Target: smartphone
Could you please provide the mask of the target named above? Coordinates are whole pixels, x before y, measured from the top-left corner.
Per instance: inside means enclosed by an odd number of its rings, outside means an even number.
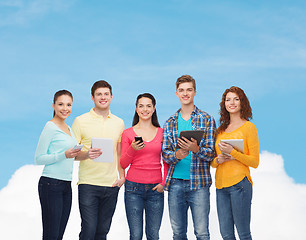
[[[135,136],[135,141],[137,141],[135,142],[140,141],[139,143],[142,143],[143,141],[142,137],[140,136]]]
[[[78,145],[76,145],[73,147],[73,151],[74,150],[80,149],[81,150],[84,145],[82,144]]]

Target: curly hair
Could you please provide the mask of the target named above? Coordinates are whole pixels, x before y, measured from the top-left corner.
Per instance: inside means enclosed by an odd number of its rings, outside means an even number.
[[[250,105],[249,101],[246,95],[242,89],[238,87],[234,86],[233,86],[228,89],[226,89],[222,96],[222,100],[220,104],[220,121],[219,119],[220,125],[217,131],[219,133],[225,131],[228,126],[230,122],[230,115],[225,106],[226,95],[230,92],[237,94],[240,100],[241,108],[240,113],[241,118],[246,120],[248,121],[253,118],[252,117],[252,109]]]

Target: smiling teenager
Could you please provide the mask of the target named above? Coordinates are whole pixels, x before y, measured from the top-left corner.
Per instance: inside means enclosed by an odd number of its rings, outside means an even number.
[[[130,231],[130,240],[139,240],[143,239],[143,212],[145,212],[145,226],[146,238],[152,240],[159,240],[159,231],[162,219],[164,206],[164,183],[168,168],[168,164],[164,163],[164,174],[162,174],[161,154],[162,144],[162,129],[159,124],[155,107],[156,103],[155,99],[150,93],[145,93],[138,96],[136,102],[136,109],[133,121],[132,127],[125,130],[122,135],[122,145],[121,166],[125,169],[129,167],[126,178],[125,189],[125,202],[126,214]],[[138,136],[142,137],[142,141],[134,139]]]
[[[169,212],[171,225],[173,232],[173,240],[187,240],[187,229],[188,209],[190,208],[192,215],[195,236],[197,240],[210,240],[209,227],[210,197],[211,176],[210,173],[210,163],[214,157],[215,123],[214,119],[205,112],[197,108],[194,103],[194,98],[196,95],[196,87],[195,80],[189,75],[184,75],[176,80],[176,95],[180,101],[181,108],[166,121],[163,130],[163,155],[165,162],[169,164],[169,168],[164,189],[169,191],[168,198]],[[189,140],[185,138],[183,139],[178,138],[180,132],[185,130],[204,130],[204,135],[199,145],[195,139]],[[178,144],[179,148],[175,148]]]
[[[240,240],[252,240],[251,236],[250,223],[251,219],[252,181],[249,167],[257,168],[259,163],[259,145],[257,129],[255,125],[249,121],[252,117],[252,110],[247,97],[242,89],[238,87],[232,87],[224,91],[220,105],[220,126],[217,131],[217,137],[215,146],[217,157],[212,161],[211,166],[217,168],[215,176],[216,180],[217,208],[220,230],[223,239],[235,239],[234,225],[236,227]],[[228,139],[243,139],[244,143],[244,152],[241,152],[230,145],[220,141]]]
[[[72,195],[71,184],[74,158],[80,153],[80,149],[73,150],[72,148],[77,144],[77,142],[70,128],[65,122],[66,118],[71,114],[73,97],[69,91],[65,90],[61,90],[55,93],[52,106],[54,110],[53,118],[46,124],[41,134],[35,155],[35,163],[41,165],[45,165],[42,175],[39,181],[39,195],[42,213],[43,233],[43,240],[58,240],[62,239],[70,213],[72,201]]]
[[[91,96],[94,106],[90,111],[76,118],[72,126],[75,136],[79,143],[84,144],[84,148],[77,158],[80,162],[79,169],[78,191],[79,195],[79,207],[81,218],[81,231],[79,237],[80,240],[106,239],[111,225],[112,219],[116,206],[119,189],[125,181],[125,174],[120,164],[121,140],[121,135],[124,129],[124,124],[122,119],[114,115],[110,111],[110,105],[113,98],[112,89],[111,85],[103,79],[94,83],[91,89]],[[92,160],[103,154],[100,148],[91,148],[91,138],[104,138],[111,139],[113,143],[112,149],[113,153],[113,159],[107,159],[107,162],[96,162]]]

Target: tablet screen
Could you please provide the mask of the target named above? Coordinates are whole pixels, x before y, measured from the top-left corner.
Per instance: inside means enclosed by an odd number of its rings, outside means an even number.
[[[197,145],[199,146],[204,134],[204,130],[190,130],[188,131],[181,131],[179,137],[180,138],[184,137],[191,141],[191,137],[192,138],[197,140]],[[179,148],[178,145],[177,148]]]

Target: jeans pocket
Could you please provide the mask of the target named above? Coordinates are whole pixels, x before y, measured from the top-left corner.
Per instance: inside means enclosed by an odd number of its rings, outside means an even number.
[[[128,192],[132,193],[136,191],[137,189],[137,187],[132,183],[128,181],[126,181],[125,184],[125,192],[130,193]]]
[[[47,185],[52,186],[57,186],[64,182],[64,181],[58,179],[46,177],[42,176],[39,181],[39,186]]]
[[[163,203],[164,199],[164,192],[158,192],[156,189],[153,194],[153,199],[154,197],[155,201],[159,202],[157,201],[162,201]]]
[[[53,186],[58,186],[62,184],[63,182],[63,181],[56,179],[51,179],[48,181],[48,185]]]
[[[245,187],[245,183],[246,184],[250,181],[246,178],[248,177],[243,177],[245,178],[236,184],[232,186],[232,188],[243,191]]]

